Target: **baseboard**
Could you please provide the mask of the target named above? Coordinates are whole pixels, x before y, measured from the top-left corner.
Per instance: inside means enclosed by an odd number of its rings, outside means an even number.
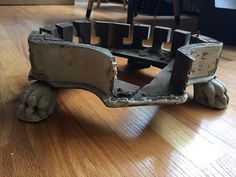
[[[39,0],[41,1],[37,0],[1,0],[0,3],[0,5],[72,5],[74,4],[74,0]]]

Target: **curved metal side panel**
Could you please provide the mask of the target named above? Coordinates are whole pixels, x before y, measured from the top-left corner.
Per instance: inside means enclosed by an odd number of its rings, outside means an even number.
[[[137,26],[136,34],[142,33],[141,39],[135,39],[133,45],[127,44],[123,45],[123,37],[127,37],[129,29],[129,25],[106,22],[97,22],[97,34],[102,40],[102,47],[116,47],[112,51],[116,54],[144,62],[151,62],[156,66],[163,68],[150,83],[142,87],[125,82],[116,79],[117,72],[115,59],[109,50],[99,47],[86,44],[74,43],[72,41],[73,32],[71,24],[64,23],[56,25],[60,30],[50,27],[41,28],[41,34],[37,31],[33,31],[28,38],[29,46],[31,69],[29,76],[29,80],[38,80],[26,88],[22,93],[17,109],[17,115],[19,119],[31,122],[37,122],[45,119],[52,114],[56,106],[57,92],[58,88],[78,88],[85,89],[97,95],[107,107],[122,107],[161,104],[181,104],[187,101],[188,97],[186,90],[187,85],[194,84],[194,99],[201,104],[214,108],[221,109],[227,107],[229,100],[226,89],[223,83],[216,78],[215,73],[219,60],[223,44],[213,39],[200,35],[192,36],[192,42],[198,43],[188,45],[190,36],[190,32],[176,30],[172,42],[172,52],[163,51],[160,48],[163,41],[170,33],[169,29],[158,27],[163,35],[152,47],[142,46],[142,39],[146,37],[148,27],[143,25]],[[74,24],[79,25],[83,26],[83,22],[74,22]],[[79,34],[79,37],[90,38],[84,34]],[[57,38],[57,32],[62,34],[61,39]],[[88,23],[83,27],[89,28]],[[86,42],[85,38],[79,41]],[[122,34],[116,35],[117,31]],[[80,26],[82,30],[87,30]]]
[[[153,82],[141,89],[137,86],[114,79],[116,75],[116,64],[113,55],[106,49],[94,46],[81,44],[70,43],[46,34],[40,34],[37,32],[32,32],[29,38],[30,59],[32,67],[28,78],[31,79],[42,81],[57,88],[80,88],[88,90],[99,96],[106,106],[113,107],[119,107],[158,104],[179,104],[184,103],[187,99],[187,93],[178,96],[174,95],[170,95],[168,88],[169,84],[169,79],[173,62],[168,65],[165,69],[157,75]]]
[[[223,45],[224,44],[219,42],[217,43],[203,43],[193,44],[186,46],[181,47],[178,51],[183,54],[189,58],[193,60],[193,62],[190,71],[188,75],[188,85],[201,82],[206,82],[214,78],[217,68]]]
[[[32,32],[29,37],[29,46],[31,66],[32,66],[29,76],[29,79],[31,79],[43,81],[53,86],[58,87],[77,88],[81,88],[86,89],[100,96],[103,94],[104,96],[112,94],[114,78],[116,74],[116,64],[113,55],[106,49],[94,46],[89,45],[72,43],[63,41],[59,39],[51,37],[50,35],[40,34],[37,32]]]

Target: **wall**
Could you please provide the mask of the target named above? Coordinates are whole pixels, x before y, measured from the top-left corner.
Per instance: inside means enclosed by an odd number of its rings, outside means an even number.
[[[72,5],[74,4],[74,0],[0,0],[0,5],[28,5],[26,4],[30,5],[34,5],[32,4],[39,5],[45,5],[52,4],[56,4],[60,5],[58,4]]]

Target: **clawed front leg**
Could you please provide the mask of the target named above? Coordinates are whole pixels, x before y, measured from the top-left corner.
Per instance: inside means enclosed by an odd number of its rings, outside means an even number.
[[[227,94],[227,90],[224,85],[221,81],[215,78],[210,81],[206,83],[204,83],[194,84],[194,99],[198,102],[204,105],[206,105],[213,108],[222,109],[227,107],[229,101],[229,97]]]
[[[17,110],[17,117],[21,120],[23,120],[29,122],[38,122],[42,120],[47,118],[50,114],[52,114],[55,108],[57,95],[57,89],[53,88],[45,83],[43,83],[38,81],[28,86],[23,92],[20,99]]]

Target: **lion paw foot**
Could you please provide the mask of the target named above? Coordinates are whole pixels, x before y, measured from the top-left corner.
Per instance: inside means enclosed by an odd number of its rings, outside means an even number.
[[[55,89],[48,85],[44,83],[40,82],[35,82],[26,88],[23,92],[20,99],[17,110],[17,117],[22,120],[29,122],[38,122],[42,120],[47,118],[50,114],[52,114],[55,108],[56,102],[57,92]]]
[[[221,81],[215,78],[210,81],[206,83],[204,83],[194,84],[194,99],[198,102],[204,105],[206,105],[214,108],[221,109],[226,108],[228,104],[229,100],[229,96],[227,94],[227,90],[224,85]]]

